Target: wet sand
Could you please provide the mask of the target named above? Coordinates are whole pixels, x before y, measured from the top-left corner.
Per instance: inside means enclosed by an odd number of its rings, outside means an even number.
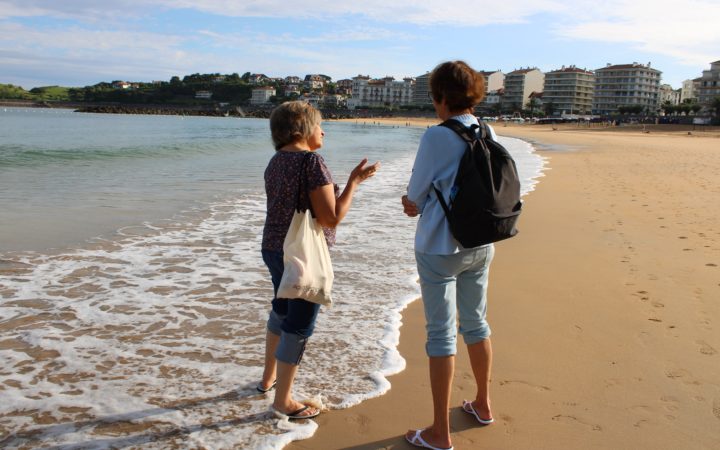
[[[455,449],[680,449],[720,448],[720,197],[720,132],[680,127],[595,127],[495,124],[498,134],[531,140],[548,160],[548,167],[536,190],[527,196],[517,238],[499,243],[491,271],[489,314],[495,351],[492,392],[495,425],[480,427],[460,409],[461,400],[475,396],[474,382],[463,345],[459,349],[451,409],[452,438]],[[407,361],[407,370],[390,378],[391,392],[348,409],[325,412],[316,420],[320,427],[313,438],[291,444],[288,449],[412,449],[402,438],[407,429],[428,426],[431,420],[431,403],[424,344],[424,318],[419,300],[405,310],[399,350]],[[426,126],[437,120],[400,119],[383,124]]]

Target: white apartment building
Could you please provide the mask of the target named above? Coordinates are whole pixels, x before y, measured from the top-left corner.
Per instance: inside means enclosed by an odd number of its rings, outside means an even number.
[[[254,105],[258,105],[270,103],[270,98],[276,95],[276,91],[274,87],[266,86],[253,89],[251,98],[250,103]]]
[[[492,108],[500,102],[501,98],[502,97],[496,94],[503,89],[505,76],[501,71],[497,70],[498,71],[479,71],[484,76],[485,82],[485,96],[482,102],[478,105],[478,109],[485,110]]]
[[[671,104],[676,105],[680,103],[681,89],[673,89],[671,85],[667,84],[662,84],[659,89],[659,104],[661,105],[669,101]]]
[[[479,71],[484,76],[485,80],[485,91],[486,95],[490,92],[496,91],[504,87],[505,74],[499,70],[494,71]]]
[[[680,99],[680,103],[687,99],[696,99],[697,97],[695,91],[695,80],[687,80],[683,81],[682,85]]]
[[[544,104],[552,104],[556,114],[560,115],[567,114],[591,114],[595,83],[595,77],[594,72],[572,66],[545,73],[544,87],[542,100]]]
[[[502,103],[504,108],[513,108],[520,109],[525,108],[533,92],[542,92],[543,88],[545,75],[538,68],[527,68],[523,69],[515,70],[506,75],[504,81],[504,94],[502,98]]]
[[[404,78],[403,81],[397,81],[392,77],[387,77],[380,79],[372,79],[368,76],[359,75],[353,78],[352,91],[352,96],[348,101],[348,108],[367,107],[383,107],[408,105],[412,102],[415,79],[411,78]]]
[[[643,65],[635,62],[631,64],[617,65],[608,64],[605,68],[595,70],[596,82],[593,105],[593,113],[603,115],[617,113],[620,106],[643,106],[648,113],[655,113],[659,106],[659,91],[661,74],[659,70],[651,68],[650,63]]]
[[[429,72],[415,77],[415,86],[413,91],[413,95],[411,103],[415,105],[425,105],[432,106],[432,101],[428,95],[430,91],[429,83],[430,73]]]
[[[708,70],[704,70],[702,76],[699,80],[697,94],[698,102],[705,107],[709,106],[712,101],[715,97],[720,97],[720,60],[715,62],[711,63],[711,68]]]

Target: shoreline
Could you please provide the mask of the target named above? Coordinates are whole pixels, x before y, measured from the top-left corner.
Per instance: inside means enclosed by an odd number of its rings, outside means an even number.
[[[485,448],[513,449],[546,448],[560,449],[653,448],[713,448],[720,445],[720,385],[717,381],[720,345],[720,306],[713,299],[720,298],[720,218],[717,211],[706,206],[717,201],[720,160],[717,130],[689,134],[659,126],[645,128],[579,129],[566,125],[495,125],[499,135],[530,141],[549,162],[542,181],[527,195],[518,237],[498,244],[491,272],[489,313],[495,353],[492,387],[495,424],[479,429],[460,408],[461,399],[474,397],[474,382],[460,338],[451,407],[452,438],[456,449]],[[319,429],[311,439],[292,443],[287,449],[340,449],[412,448],[402,437],[407,429],[427,426],[431,420],[431,403],[424,346],[424,320],[421,303],[416,301],[403,310],[398,350],[406,360],[406,370],[388,378],[392,386],[390,392],[348,409],[327,411],[316,419]],[[434,125],[428,119],[416,126]],[[546,146],[569,151],[542,150]]]

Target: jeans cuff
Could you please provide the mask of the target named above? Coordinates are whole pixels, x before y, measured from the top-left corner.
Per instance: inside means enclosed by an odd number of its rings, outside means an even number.
[[[273,310],[271,310],[267,324],[267,329],[274,334],[281,336],[282,332],[281,326],[284,318],[278,314]]]
[[[309,338],[294,334],[285,332],[281,332],[280,342],[276,350],[275,356],[277,360],[294,365],[299,365],[305,350],[306,344]]]

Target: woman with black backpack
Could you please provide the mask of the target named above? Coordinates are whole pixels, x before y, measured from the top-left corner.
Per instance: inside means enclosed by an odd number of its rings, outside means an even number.
[[[402,199],[405,214],[411,217],[420,215],[415,236],[415,252],[427,325],[426,351],[429,357],[430,376],[434,413],[434,423],[427,428],[407,431],[406,438],[412,445],[433,449],[452,449],[449,419],[450,397],[455,364],[458,318],[460,323],[459,330],[466,344],[477,386],[477,393],[475,399],[463,401],[462,409],[481,425],[493,423],[489,394],[492,353],[489,326],[486,319],[488,276],[489,267],[494,255],[494,247],[492,243],[470,248],[463,247],[453,235],[438,195],[443,195],[449,205],[456,192],[454,184],[460,162],[469,144],[454,131],[446,126],[433,126],[425,132],[420,143],[406,195]],[[444,62],[436,67],[430,77],[430,94],[438,117],[444,121],[454,119],[465,127],[472,129],[480,125],[472,110],[485,96],[485,83],[483,75],[461,61]],[[491,139],[497,140],[493,130],[488,126]]]

